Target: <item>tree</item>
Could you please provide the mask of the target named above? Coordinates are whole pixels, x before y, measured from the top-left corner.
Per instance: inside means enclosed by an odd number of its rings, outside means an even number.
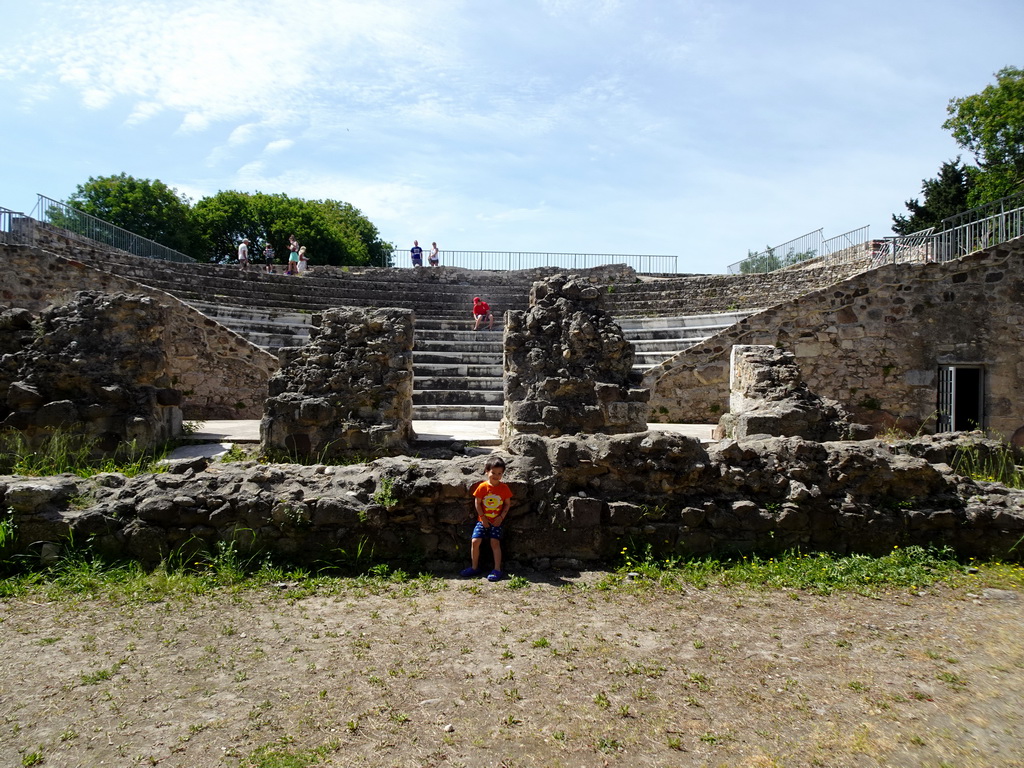
[[[347,203],[331,200],[309,201],[280,194],[248,193],[222,190],[215,195],[201,199],[193,208],[193,220],[201,245],[195,255],[203,261],[220,262],[232,258],[242,238],[248,238],[258,254],[268,242],[280,258],[286,256],[289,235],[294,234],[299,242],[306,247],[313,264],[389,266],[392,248],[390,244],[380,240],[378,230],[360,211]]]
[[[1024,190],[1024,70],[1014,67],[1006,67],[995,73],[996,84],[987,86],[980,93],[950,100],[947,110],[950,117],[942,125],[951,132],[958,145],[972,153],[977,163],[977,169],[973,171],[973,186],[969,194],[970,205],[974,207]]]
[[[748,257],[740,265],[740,274],[766,273],[792,266],[815,257],[817,249],[809,249],[799,253],[791,246],[783,257],[776,254],[777,248],[767,247],[763,252],[755,252],[748,249]]]
[[[178,251],[188,254],[192,247],[191,206],[187,198],[158,180],[137,179],[122,172],[116,176],[90,177],[86,183],[78,186],[67,202],[71,206],[114,225]]]
[[[894,214],[892,230],[896,235],[907,235],[930,227],[937,226],[946,218],[965,211],[972,207],[969,201],[972,188],[974,175],[967,166],[962,164],[959,155],[954,161],[943,162],[936,178],[922,180],[921,194],[924,202],[922,203],[916,198],[906,201],[905,205],[910,215]]]

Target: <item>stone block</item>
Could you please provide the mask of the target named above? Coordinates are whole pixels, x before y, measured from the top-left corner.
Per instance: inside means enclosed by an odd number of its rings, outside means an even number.
[[[568,501],[569,520],[574,528],[598,526],[601,522],[602,516],[605,509],[605,504],[602,500],[595,498],[573,496]]]

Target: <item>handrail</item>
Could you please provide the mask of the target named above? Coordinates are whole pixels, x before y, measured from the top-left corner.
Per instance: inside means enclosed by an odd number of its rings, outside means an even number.
[[[727,267],[728,274],[747,273],[767,273],[779,270],[816,257],[822,254],[822,227],[784,243],[748,257]],[[781,255],[776,254],[781,250]]]
[[[1012,239],[1024,236],[1024,206],[1009,210],[1004,210],[997,214],[963,224],[957,227],[937,232],[927,230],[902,237],[889,237],[879,242],[871,260],[874,265],[893,263],[925,263],[950,261],[995,246]]]
[[[643,274],[662,273],[675,273],[678,256],[660,255],[562,253],[539,252],[468,250],[439,250],[440,265],[470,269],[508,271],[550,267],[561,269],[583,269],[618,264],[624,264]],[[412,267],[410,252],[397,249],[391,254],[396,267]],[[427,264],[426,253],[422,263]]]
[[[177,262],[195,262],[192,258],[175,250],[110,223],[63,203],[39,194],[36,209],[40,222],[50,226],[60,228],[98,242],[141,257]]]
[[[24,222],[31,219],[24,214],[4,207],[0,207],[0,242],[8,244],[16,244],[23,245],[32,243],[32,232],[31,227],[23,226]]]

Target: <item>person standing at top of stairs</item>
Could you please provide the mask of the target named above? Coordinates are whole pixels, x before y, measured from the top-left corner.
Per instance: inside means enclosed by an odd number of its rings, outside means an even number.
[[[487,303],[478,296],[473,299],[473,307],[472,312],[475,319],[474,331],[478,330],[484,320],[489,322],[488,330],[493,330],[494,319],[492,311]]]
[[[422,249],[418,244],[418,240],[414,240],[414,245],[412,249],[410,249],[412,265],[414,267],[422,267]]]

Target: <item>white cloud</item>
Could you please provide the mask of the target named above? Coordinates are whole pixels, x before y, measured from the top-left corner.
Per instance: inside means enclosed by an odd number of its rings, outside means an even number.
[[[270,154],[282,152],[294,146],[295,142],[290,139],[280,139],[269,142],[264,148],[264,152]]]

